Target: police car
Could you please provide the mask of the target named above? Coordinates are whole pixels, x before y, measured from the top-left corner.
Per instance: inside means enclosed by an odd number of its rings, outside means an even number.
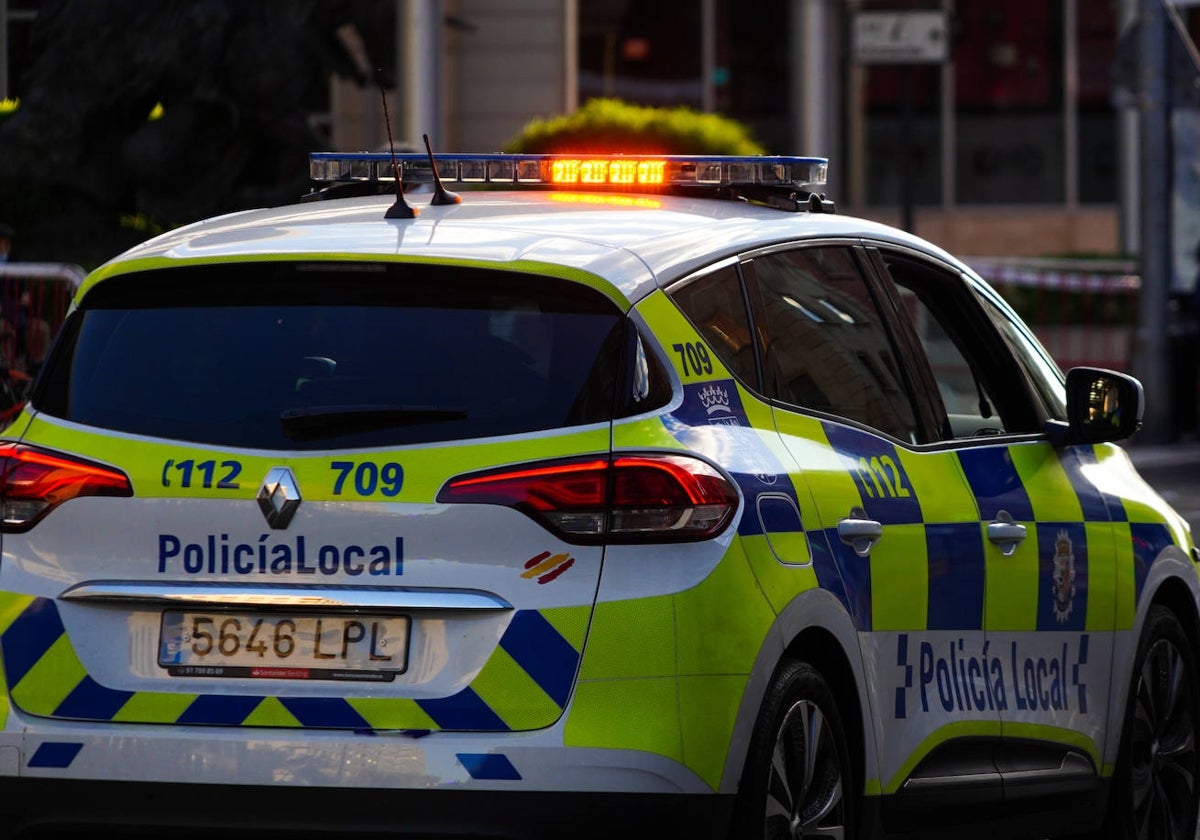
[[[1188,527],[1138,476],[1118,442],[1137,430],[1144,400],[1138,382],[1117,372],[1076,367],[1064,376],[1005,302],[961,261],[906,232],[831,212],[823,159],[328,154],[313,155],[314,201],[223,216],[158,236],[88,276],[23,413],[2,433],[0,824],[6,837],[85,826],[174,837],[236,831],[403,836],[853,838],[932,832],[1008,837],[1104,832],[1111,837],[1192,838],[1197,822],[1197,551]]]

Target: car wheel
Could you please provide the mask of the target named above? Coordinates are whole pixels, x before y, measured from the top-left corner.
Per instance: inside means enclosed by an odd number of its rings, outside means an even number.
[[[1174,614],[1162,606],[1152,607],[1138,648],[1117,766],[1114,775],[1106,836],[1127,840],[1142,838],[1193,840],[1197,828],[1198,780],[1197,729],[1200,722],[1200,697],[1194,652],[1185,631]]]
[[[773,840],[785,838],[834,838],[846,840],[853,837],[855,783],[846,738],[831,689],[818,671],[806,662],[789,662],[781,666],[765,698],[748,753],[739,794],[734,837]]]

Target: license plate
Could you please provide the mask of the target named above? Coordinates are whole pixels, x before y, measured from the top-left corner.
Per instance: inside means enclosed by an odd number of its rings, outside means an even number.
[[[405,670],[410,626],[410,617],[339,614],[300,614],[170,611],[162,615],[158,663],[172,676],[320,680],[390,681]]]

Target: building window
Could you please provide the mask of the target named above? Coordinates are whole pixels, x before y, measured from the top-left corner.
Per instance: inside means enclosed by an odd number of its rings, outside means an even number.
[[[701,0],[665,0],[650,7],[632,0],[580,0],[578,8],[579,54],[579,102],[598,97],[614,97],[638,104],[654,106],[686,106],[701,109],[704,98],[701,41]]]
[[[952,57],[954,61],[956,154],[955,158],[956,200],[960,204],[1061,203],[1065,198],[1062,3],[1029,3],[1024,0],[993,0],[987,3],[959,3],[952,20]]]
[[[716,4],[715,27],[715,55],[713,79],[715,110],[746,125],[755,139],[770,153],[784,154],[794,152],[799,139],[791,136],[791,110],[796,106],[789,92],[789,66],[801,48],[789,43],[789,7],[795,13],[794,4],[781,3],[776,0],[719,0]]]
[[[1078,111],[1077,151],[1078,157],[1078,198],[1081,203],[1114,203],[1118,200],[1119,158],[1117,143],[1117,125],[1113,97],[1118,34],[1117,15],[1117,0],[1090,2],[1076,16],[1076,48],[1078,83],[1077,107]]]
[[[792,150],[789,86],[789,67],[798,48],[789,42],[789,6],[776,0],[663,0],[652,7],[627,0],[578,0],[579,59],[578,98],[581,103],[595,97],[614,97],[641,105],[667,107],[683,106],[721,114],[744,124],[752,137],[771,153],[785,153]]]
[[[20,98],[22,77],[29,68],[33,58],[31,47],[31,31],[42,0],[0,0],[0,23],[7,24],[0,27],[0,59],[4,63],[0,67],[0,98]]]
[[[943,196],[943,172],[942,67],[936,64],[869,64],[860,65],[861,73],[847,77],[857,89],[852,92],[850,108],[862,110],[850,122],[861,120],[861,135],[856,129],[850,129],[855,150],[847,152],[847,162],[858,158],[864,165],[860,171],[864,184],[857,192],[868,205],[880,206],[940,204]],[[942,11],[942,0],[862,0],[848,5],[849,13],[845,26],[847,32],[854,32],[854,15],[858,12],[898,13]]]
[[[928,205],[940,203],[942,194],[942,172],[941,67],[934,65],[873,65],[866,68],[865,108],[867,202],[873,205],[893,205],[905,203],[905,190],[911,190],[911,202]]]
[[[864,196],[870,205],[893,205],[902,202],[902,172],[912,174],[912,200],[919,205],[959,204],[966,205],[1096,203],[1117,201],[1117,127],[1111,92],[1116,49],[1116,0],[1052,0],[1041,4],[1017,0],[996,0],[948,3],[943,0],[862,0],[862,10],[948,10],[950,67],[934,65],[874,65],[863,68],[862,109],[865,153]],[[896,164],[904,158],[905,125],[910,140],[906,171]],[[950,166],[940,169],[943,154],[950,155]]]

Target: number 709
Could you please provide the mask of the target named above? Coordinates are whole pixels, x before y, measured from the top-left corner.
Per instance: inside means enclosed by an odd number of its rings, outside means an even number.
[[[709,351],[703,343],[698,342],[692,343],[677,343],[673,345],[673,349],[680,354],[680,363],[684,376],[711,374],[713,370],[713,364]]]

